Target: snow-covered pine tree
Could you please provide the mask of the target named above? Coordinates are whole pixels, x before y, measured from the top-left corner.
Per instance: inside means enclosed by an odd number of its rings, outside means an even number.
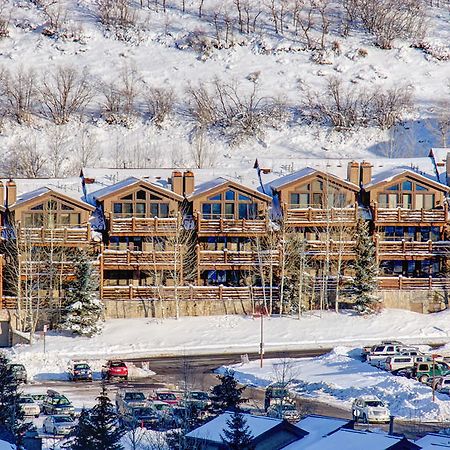
[[[235,410],[231,418],[227,420],[227,427],[224,431],[221,437],[227,449],[234,450],[252,450],[256,447],[252,443],[253,437],[244,417],[241,411]]]
[[[375,247],[372,238],[369,233],[368,224],[364,219],[359,218],[356,229],[356,254],[355,261],[353,265],[355,273],[353,279],[349,284],[350,294],[355,302],[356,309],[362,313],[367,313],[374,312],[379,304],[379,299],[376,295],[377,285],[378,267],[375,254]]]
[[[29,426],[24,421],[24,415],[21,407],[18,401],[21,394],[19,390],[19,385],[9,364],[8,358],[2,353],[0,353],[0,426],[4,434],[3,439],[7,438],[12,443],[16,444],[19,449],[22,448],[22,438]]]
[[[238,410],[241,404],[246,402],[247,400],[242,398],[242,394],[246,386],[238,388],[237,386],[237,382],[234,376],[234,371],[228,371],[223,375],[219,375],[220,384],[213,387],[211,397],[212,404],[216,412],[220,413],[229,410]]]
[[[105,384],[102,384],[102,391],[97,399],[97,403],[91,410],[83,410],[77,426],[72,434],[72,439],[69,445],[71,450],[124,450],[120,442],[124,432],[119,426],[117,413],[107,394]]]
[[[70,331],[76,334],[87,336],[92,336],[101,331],[102,304],[98,297],[98,281],[91,261],[87,253],[84,251],[78,254],[75,263],[75,280],[66,287],[66,293],[62,321],[60,325],[61,329]]]

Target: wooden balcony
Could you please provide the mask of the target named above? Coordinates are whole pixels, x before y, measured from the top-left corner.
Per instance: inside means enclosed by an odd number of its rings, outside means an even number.
[[[403,241],[377,241],[376,244],[378,259],[382,260],[395,259],[413,260],[424,259],[439,256],[450,256],[450,241],[428,241],[424,242],[410,241],[401,240]]]
[[[105,249],[100,256],[100,267],[107,270],[137,270],[141,269],[172,270],[177,266],[179,271],[182,266],[182,251],[179,247],[177,251],[173,250],[159,251],[138,251]]]
[[[316,259],[325,259],[328,255],[331,259],[335,260],[339,258],[339,256],[343,260],[349,260],[354,259],[356,254],[355,249],[356,241],[335,241],[331,240],[327,243],[326,241],[306,241],[305,249],[307,256]]]
[[[284,208],[284,214],[285,222],[287,227],[323,226],[327,225],[334,226],[356,226],[358,218],[358,209],[356,204],[352,207],[344,208],[297,208]]]
[[[198,270],[243,270],[252,271],[257,270],[261,266],[280,266],[280,252],[277,250],[255,252],[257,251],[231,251],[226,249],[221,251],[216,251],[202,250],[198,249]]]
[[[110,227],[109,234],[113,236],[171,236],[176,235],[177,231],[179,231],[179,221],[177,217],[163,218],[140,218],[133,217],[129,218],[112,218],[110,221]]]
[[[257,302],[270,298],[270,288],[252,287],[198,286],[181,286],[177,288],[172,287],[136,286],[128,286],[124,287],[118,286],[104,286],[102,292],[102,300],[115,300],[119,301],[128,300],[173,300],[177,298],[181,301],[253,301]],[[272,300],[279,300],[279,295],[278,288],[272,288]]]
[[[61,276],[65,279],[75,277],[76,268],[74,261],[54,261],[50,263],[49,261],[40,261],[20,260],[20,275],[22,280],[27,279],[50,275],[49,274],[51,270],[54,276]]]
[[[398,208],[393,209],[385,208],[380,208],[376,205],[372,205],[373,219],[376,225],[399,225],[397,226],[406,225],[443,226],[448,219],[448,213],[447,208],[441,209],[427,210],[423,209],[417,210]]]
[[[378,288],[382,290],[434,290],[432,289],[441,290],[450,290],[450,278],[435,278],[431,277],[423,278],[411,278],[399,276],[400,277],[378,277]]]
[[[91,231],[90,224],[78,227],[44,228],[45,227],[37,228],[20,227],[20,223],[17,230],[17,234],[21,245],[33,244],[36,245],[47,245],[52,244],[58,246],[67,246],[74,247],[85,246],[91,244]]]
[[[199,236],[223,235],[224,236],[247,236],[251,237],[256,236],[262,236],[266,234],[269,228],[268,225],[268,221],[264,219],[227,219],[223,218],[217,219],[204,219],[199,215],[197,215],[196,226],[197,224],[197,232]]]

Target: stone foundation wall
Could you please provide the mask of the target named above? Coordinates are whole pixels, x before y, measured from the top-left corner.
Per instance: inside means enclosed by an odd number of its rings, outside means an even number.
[[[441,311],[448,307],[448,293],[444,291],[417,290],[403,291],[388,290],[386,291],[379,291],[378,293],[382,300],[383,308],[392,308],[403,309],[419,313],[429,313]]]

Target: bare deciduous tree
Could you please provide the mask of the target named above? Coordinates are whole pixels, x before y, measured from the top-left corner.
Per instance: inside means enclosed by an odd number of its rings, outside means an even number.
[[[173,112],[175,101],[175,96],[172,88],[149,88],[145,95],[148,110],[151,120],[156,126],[160,128],[165,120],[167,120]]]
[[[45,26],[44,33],[51,36],[59,34],[62,32],[67,24],[67,10],[68,12],[67,4],[62,0],[55,0],[48,3],[43,6],[43,12],[45,16],[47,21]]]
[[[211,167],[214,162],[216,154],[214,153],[213,148],[206,135],[205,131],[201,129],[196,129],[190,148],[193,161],[195,167],[200,168]]]
[[[373,116],[376,124],[382,129],[389,129],[401,120],[405,112],[411,110],[413,106],[412,91],[405,86],[399,86],[383,91],[382,89],[378,90],[377,94],[373,96]]]
[[[7,110],[11,116],[13,116],[19,124],[30,123],[35,107],[38,92],[36,86],[36,77],[35,72],[31,69],[27,70],[20,68],[14,73],[4,72],[1,78],[1,89],[7,100],[8,104]]]
[[[97,0],[97,9],[100,21],[107,26],[119,27],[126,28],[135,26],[137,18],[135,9],[134,9],[130,0]]]
[[[9,26],[11,19],[11,14],[10,3],[6,0],[0,0],[0,38],[4,38],[9,36]]]
[[[48,129],[47,136],[48,158],[50,173],[50,177],[59,178],[68,175],[68,166],[70,150],[69,148],[70,140],[68,132],[62,127],[53,127]]]
[[[8,152],[4,156],[1,166],[2,173],[9,177],[18,177],[35,178],[43,176],[45,173],[45,167],[47,160],[45,155],[38,148],[35,139],[28,139],[30,140],[21,141],[14,144],[10,147]]]
[[[42,102],[45,112],[49,114],[55,124],[59,125],[68,123],[70,119],[74,114],[81,113],[92,97],[92,89],[88,79],[87,72],[80,73],[74,67],[58,67],[55,71],[45,76],[42,81],[42,86],[40,90]]]

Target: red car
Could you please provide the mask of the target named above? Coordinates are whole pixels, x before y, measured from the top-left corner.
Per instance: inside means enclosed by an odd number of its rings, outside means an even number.
[[[179,400],[176,395],[172,392],[168,391],[156,391],[153,397],[153,400],[164,402],[170,405],[175,406],[179,404]]]
[[[106,365],[102,368],[102,378],[109,380],[113,379],[128,380],[128,369],[126,365],[123,361],[108,361]]]

